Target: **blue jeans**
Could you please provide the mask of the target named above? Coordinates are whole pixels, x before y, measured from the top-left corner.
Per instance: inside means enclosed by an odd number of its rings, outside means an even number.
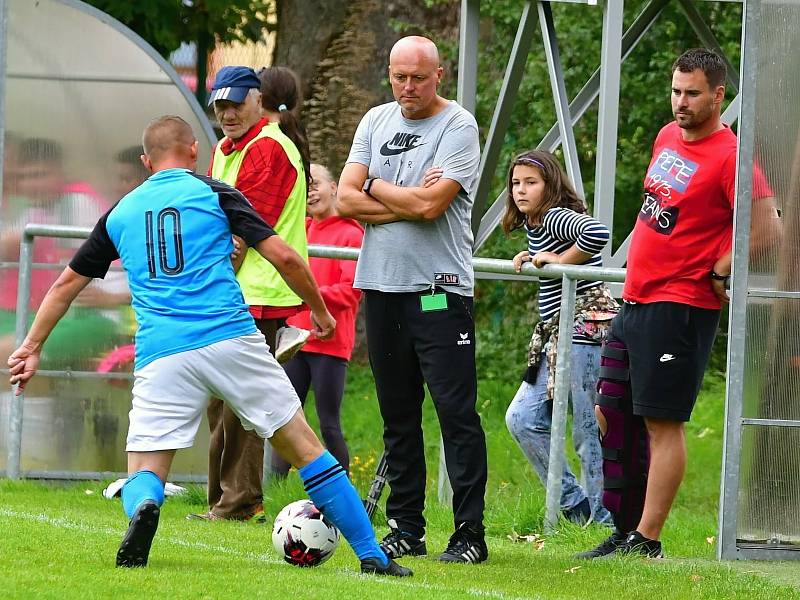
[[[593,520],[600,523],[611,523],[611,515],[602,505],[603,476],[602,471],[602,454],[598,433],[598,427],[594,413],[594,397],[599,368],[600,346],[573,344],[571,370],[571,400],[573,416],[573,444],[582,466],[584,488],[580,484],[566,462],[562,477],[561,509],[566,510],[576,506],[588,497]],[[542,356],[535,384],[523,382],[507,410],[506,417],[507,428],[526,456],[544,485],[546,485],[549,460],[552,404],[547,397],[547,359]]]

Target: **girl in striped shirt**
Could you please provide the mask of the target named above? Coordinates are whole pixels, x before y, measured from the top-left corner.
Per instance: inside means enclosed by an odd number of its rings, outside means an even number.
[[[506,234],[518,228],[525,228],[529,248],[517,254],[512,261],[519,272],[526,261],[540,268],[548,263],[602,266],[600,252],[609,240],[609,229],[586,213],[586,207],[553,155],[544,151],[532,150],[517,156],[510,165],[506,212],[501,223]],[[594,394],[599,368],[600,344],[618,307],[602,281],[577,281],[577,297],[571,356],[571,400],[573,415],[573,443],[581,462],[584,489],[566,463],[562,479],[561,509],[566,518],[576,523],[596,522],[611,523],[610,513],[602,506],[602,455],[594,412]],[[549,460],[551,421],[561,287],[561,279],[540,279],[538,294],[540,322],[535,326],[529,347],[528,368],[521,385],[506,413],[506,426],[545,485]]]

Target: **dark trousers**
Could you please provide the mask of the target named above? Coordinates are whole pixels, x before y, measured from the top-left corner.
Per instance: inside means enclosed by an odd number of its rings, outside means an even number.
[[[422,405],[424,398],[424,383],[428,386],[441,427],[446,464],[453,493],[454,522],[456,527],[466,522],[482,532],[487,468],[485,435],[476,409],[477,383],[475,365],[475,344],[471,298],[447,292],[448,305],[445,311],[421,312],[420,296],[427,293],[390,293],[364,291],[368,349],[384,426],[384,441],[388,464],[387,479],[391,489],[387,502],[387,517],[396,520],[401,529],[420,535],[424,534],[425,522],[423,512],[425,499],[426,471],[422,426]]]
[[[325,446],[344,468],[349,472],[349,451],[342,432],[340,413],[346,379],[347,361],[342,358],[316,353],[301,351],[283,366],[304,407],[309,388],[313,385],[315,397],[315,405]],[[290,465],[275,452],[272,453],[272,472],[277,475],[287,475]]]
[[[221,399],[214,398],[210,401],[207,411],[210,430],[209,448],[208,496],[209,508],[215,514],[224,518],[243,518],[251,515],[263,501],[262,477],[263,471],[264,440],[253,431],[245,431],[238,417]],[[274,355],[276,330],[286,322],[282,319],[256,319],[256,325],[264,335],[271,351]]]

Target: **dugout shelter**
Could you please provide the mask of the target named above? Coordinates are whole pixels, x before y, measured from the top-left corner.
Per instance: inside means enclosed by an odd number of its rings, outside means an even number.
[[[142,38],[104,13],[78,0],[0,0],[0,147],[3,157],[0,235],[5,250],[0,269],[0,295],[4,296],[0,312],[8,320],[9,302],[16,289],[16,255],[21,229],[27,221],[55,225],[89,226],[146,172],[137,168],[143,127],[154,117],[174,113],[189,122],[200,142],[200,171],[208,164],[215,135],[203,110],[170,65]],[[124,435],[127,428],[130,382],[129,369],[116,369],[112,363],[103,374],[103,359],[122,361],[133,330],[123,273],[117,271],[97,288],[101,297],[71,311],[66,327],[53,333],[64,342],[55,344],[40,379],[25,397],[21,458],[21,472],[28,477],[75,478],[125,470]],[[42,289],[57,274],[81,240],[36,239],[30,310],[35,310]],[[177,458],[175,473],[202,476],[206,470],[205,447],[201,438],[195,450]],[[0,393],[0,447],[7,448],[10,415],[14,400],[7,385]],[[8,348],[8,327],[0,331],[0,348]],[[6,451],[0,453],[0,469],[6,469]]]

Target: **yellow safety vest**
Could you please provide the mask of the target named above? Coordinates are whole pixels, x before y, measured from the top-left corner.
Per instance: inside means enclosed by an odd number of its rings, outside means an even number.
[[[250,146],[266,136],[281,144],[297,174],[297,178],[280,216],[274,228],[278,235],[308,261],[305,221],[307,191],[305,174],[301,156],[293,142],[281,131],[277,122],[270,122],[262,128],[261,132],[240,151],[235,151],[228,155],[223,154],[218,143],[212,162],[211,176],[230,185],[235,186],[243,159]],[[248,248],[243,264],[237,274],[237,278],[242,289],[245,301],[250,305],[284,307],[296,306],[302,303],[301,299],[292,291],[274,267],[252,248]]]

